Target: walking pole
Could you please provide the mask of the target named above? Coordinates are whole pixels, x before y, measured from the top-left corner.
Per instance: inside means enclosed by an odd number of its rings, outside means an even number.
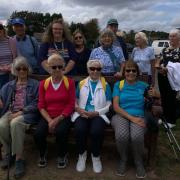
[[[165,131],[168,137],[170,145],[174,153],[176,160],[180,161],[178,160],[180,160],[179,158],[180,152],[180,147],[171,129],[168,125],[166,120],[164,119],[166,118],[162,118],[163,121],[162,122],[165,129]],[[178,152],[176,150],[177,148]]]

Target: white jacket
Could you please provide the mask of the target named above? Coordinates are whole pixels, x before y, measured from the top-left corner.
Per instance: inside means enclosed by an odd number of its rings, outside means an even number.
[[[180,63],[177,62],[177,63],[168,62],[167,66],[168,72],[167,74],[168,78],[170,84],[172,89],[176,91],[180,91]]]
[[[109,124],[110,122],[105,113],[109,111],[109,106],[111,105],[111,101],[107,101],[106,98],[106,97],[101,81],[99,80],[96,86],[94,93],[94,103],[95,111],[99,112],[99,115],[103,118],[105,122]],[[89,77],[87,78],[86,79],[84,85],[81,87],[79,95],[79,99],[77,99],[77,103],[80,108],[85,109],[90,90],[88,82],[89,81]],[[73,122],[81,115],[77,112],[74,112],[71,118],[72,122]]]

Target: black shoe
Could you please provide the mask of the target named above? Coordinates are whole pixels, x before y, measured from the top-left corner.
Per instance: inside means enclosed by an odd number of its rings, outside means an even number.
[[[14,174],[15,178],[19,178],[23,176],[24,176],[25,172],[25,160],[19,159],[20,160],[16,160],[15,163],[15,173]]]
[[[142,179],[146,177],[146,172],[143,165],[137,165],[136,168],[136,177],[140,179]]]
[[[40,157],[38,165],[38,167],[43,168],[47,166],[47,160],[46,156],[42,156],[44,157]]]
[[[8,163],[10,163],[9,166],[10,167],[14,164],[15,160],[15,154],[14,156],[8,155],[7,154],[1,162],[1,168],[5,170],[6,169],[8,168]]]
[[[125,176],[126,168],[126,162],[122,161],[121,160],[119,166],[117,170],[117,175],[120,176]]]
[[[63,169],[64,168],[67,166],[68,162],[67,156],[66,155],[63,157],[58,157],[57,164],[57,168]]]

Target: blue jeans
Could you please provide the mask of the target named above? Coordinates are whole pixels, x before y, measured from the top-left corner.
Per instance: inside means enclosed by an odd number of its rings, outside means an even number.
[[[4,75],[0,75],[0,88],[1,90],[2,86],[8,82],[9,82],[9,74],[2,74]]]

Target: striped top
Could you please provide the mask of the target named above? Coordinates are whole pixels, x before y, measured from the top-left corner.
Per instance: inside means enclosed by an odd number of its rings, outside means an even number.
[[[7,65],[11,64],[13,61],[13,57],[11,49],[9,42],[9,39],[6,38],[6,39],[0,41],[0,65],[1,67]],[[0,73],[2,74],[1,70]]]

